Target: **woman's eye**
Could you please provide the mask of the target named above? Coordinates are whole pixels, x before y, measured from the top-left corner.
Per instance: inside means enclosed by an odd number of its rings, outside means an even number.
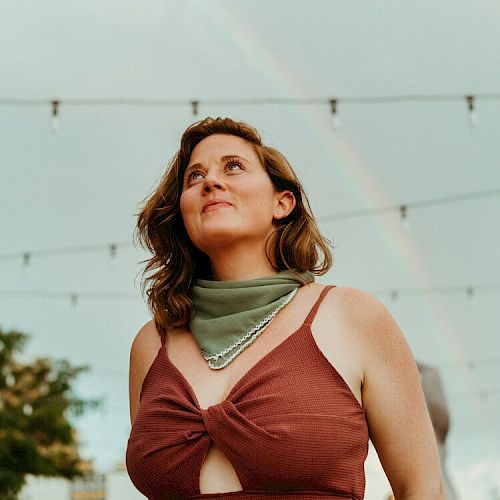
[[[231,171],[242,169],[242,166],[240,162],[232,160],[233,161],[228,162],[226,166],[227,169]]]
[[[196,180],[202,177],[202,173],[198,171],[194,171],[189,174],[187,179],[188,183]]]

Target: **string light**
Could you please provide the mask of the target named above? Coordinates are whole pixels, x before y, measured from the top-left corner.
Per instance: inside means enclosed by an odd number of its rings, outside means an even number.
[[[356,210],[315,217],[318,222],[326,222],[334,220],[352,219],[357,218],[381,215],[392,212],[398,212],[401,218],[404,205],[406,214],[410,208],[414,210],[433,206],[437,206],[484,198],[500,196],[500,188],[494,189],[465,193],[407,203],[403,205],[398,205]],[[37,258],[75,254],[85,254],[93,252],[108,252],[114,257],[118,248],[130,248],[135,247],[131,241],[124,241],[116,243],[110,243],[91,245],[84,245],[68,247],[60,247],[28,252],[17,252],[0,255],[0,262],[5,261],[9,261],[22,259],[24,266],[29,265],[33,257]]]
[[[270,97],[266,98],[216,99],[193,100],[183,99],[144,99],[122,98],[82,99],[55,99],[48,102],[52,109],[52,116],[51,129],[54,133],[59,127],[59,109],[62,102],[66,106],[142,106],[169,107],[190,106],[193,116],[197,116],[199,107],[202,103],[211,106],[245,106],[278,105],[328,105],[331,113],[332,127],[338,128],[339,124],[337,109],[339,103],[348,104],[373,104],[423,102],[459,102],[466,98],[470,127],[476,126],[478,119],[474,104],[479,100],[500,101],[500,94],[478,94],[472,95],[442,94],[427,95],[417,94],[378,96],[347,96],[340,98],[311,97],[307,98],[290,98]],[[0,105],[19,106],[42,106],[47,105],[47,100],[41,99],[24,99],[0,98]]]
[[[192,114],[193,116],[197,116],[198,114],[199,101],[195,100],[193,100],[192,102],[191,100]]]
[[[469,125],[471,128],[475,128],[477,126],[478,122],[478,117],[475,108],[474,96],[470,95],[466,96],[466,97],[468,112],[469,121]]]
[[[50,129],[52,133],[57,133],[60,127],[59,118],[59,109],[60,101],[58,100],[52,100],[51,103],[52,110],[51,117],[51,122]]]
[[[109,250],[108,269],[112,269],[114,267],[113,264],[116,259],[117,250],[117,246],[116,243],[112,243],[111,245],[110,243]]]
[[[141,297],[139,293],[125,292],[75,292],[61,291],[39,290],[0,290],[0,297],[30,299],[28,298],[39,299],[44,299],[69,300],[72,305],[77,305],[81,299],[88,300],[136,300]]]
[[[409,228],[408,207],[407,205],[402,205],[399,207],[400,215],[400,223],[403,230],[407,231]]]
[[[456,203],[469,200],[500,196],[500,188],[496,188],[486,190],[464,193],[423,200],[415,202],[410,202],[403,205],[396,205],[373,208],[353,210],[324,216],[319,216],[316,218],[319,222],[345,219],[350,219],[362,217],[381,215],[392,212],[399,212],[401,218],[403,210],[407,213],[410,208],[413,210]]]
[[[30,264],[32,257],[38,258],[77,254],[85,254],[106,251],[113,257],[115,257],[117,252],[118,247],[134,247],[133,243],[129,241],[123,241],[116,243],[110,243],[91,245],[84,245],[67,247],[60,247],[28,252],[17,252],[8,254],[0,255],[0,261],[23,260],[23,265],[26,266]]]
[[[488,292],[500,290],[500,282],[486,283],[463,286],[463,285],[434,286],[420,287],[413,287],[394,289],[373,289],[369,291],[375,295],[382,296],[389,296],[393,300],[399,299],[402,296],[424,295],[445,294],[462,294],[468,297],[471,289],[473,290],[473,294],[475,295],[480,292]]]
[[[82,300],[137,300],[141,298],[139,292],[75,292],[61,291],[39,290],[0,290],[0,297],[26,299],[30,298],[37,299],[53,299],[70,300],[71,304],[75,305]],[[482,292],[492,292],[500,290],[500,282],[496,283],[480,283],[472,285],[457,285],[421,287],[380,289],[368,289],[368,291],[378,296],[388,296],[394,302],[399,301],[402,296],[448,294],[461,294],[467,298],[470,289],[474,289],[474,296]]]
[[[125,98],[102,98],[60,99],[49,101],[45,99],[28,98],[24,99],[10,98],[0,98],[0,105],[17,106],[44,106],[55,102],[69,106],[86,106],[90,107],[103,106],[154,106],[173,107],[188,106],[193,107],[193,103],[214,106],[249,106],[272,105],[331,105],[331,100],[339,103],[362,104],[375,104],[417,102],[463,102],[464,96],[468,102],[471,97],[474,102],[479,100],[500,101],[500,93],[467,95],[459,94],[405,94],[376,96],[317,97],[292,98],[272,97],[252,98],[192,99],[147,99]]]
[[[338,130],[340,126],[340,119],[338,114],[337,105],[337,99],[330,99],[329,104],[330,102],[331,122],[331,126],[334,131]]]

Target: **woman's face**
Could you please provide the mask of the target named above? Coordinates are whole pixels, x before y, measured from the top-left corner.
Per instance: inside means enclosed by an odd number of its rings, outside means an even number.
[[[198,143],[193,150],[187,167],[184,174],[183,189],[180,199],[180,209],[185,227],[188,235],[195,246],[209,255],[210,251],[236,243],[263,244],[274,229],[273,219],[282,217],[283,208],[279,202],[281,194],[276,192],[270,178],[260,162],[252,146],[240,137],[229,135],[218,134],[207,137]]]

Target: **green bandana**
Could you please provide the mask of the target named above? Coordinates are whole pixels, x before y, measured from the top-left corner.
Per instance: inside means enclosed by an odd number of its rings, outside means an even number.
[[[296,271],[288,270],[266,277],[243,281],[215,281],[198,279],[193,287],[192,312],[190,323],[191,331],[210,367],[214,369],[222,369],[255,340],[258,336],[270,323],[274,317],[295,295],[298,287],[314,281],[314,275],[309,271],[302,273]]]

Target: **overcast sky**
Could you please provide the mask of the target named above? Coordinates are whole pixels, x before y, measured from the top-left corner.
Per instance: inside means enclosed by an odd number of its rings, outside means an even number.
[[[0,328],[15,328],[31,335],[26,355],[62,358],[92,367],[77,386],[81,396],[105,398],[104,408],[77,421],[84,451],[104,471],[123,461],[129,429],[127,379],[130,342],[149,315],[139,290],[142,252],[131,245],[138,204],[151,191],[177,147],[181,131],[195,119],[188,101],[200,100],[198,117],[223,115],[248,121],[261,131],[264,141],[285,153],[302,180],[325,235],[335,240],[335,268],[319,281],[371,290],[386,304],[402,328],[417,359],[440,367],[452,415],[448,464],[463,492],[477,482],[486,491],[500,475],[499,267],[500,149],[499,133],[500,95],[500,4],[496,1],[379,1],[360,4],[349,1],[144,1],[0,1],[0,114],[1,140],[0,256],[34,252],[27,267],[20,257],[0,259]],[[409,204],[407,228],[402,228],[398,211],[335,220],[334,214]],[[317,104],[209,103],[209,99],[229,101],[252,98],[322,98]],[[178,106],[83,103],[87,99],[185,100]],[[452,99],[370,102],[347,99],[406,95],[448,96]],[[413,208],[414,203],[472,193],[469,200]],[[36,256],[39,250],[102,245],[101,249]],[[477,127],[470,128],[465,95],[476,95]],[[50,100],[60,100],[58,133],[50,132]],[[332,130],[328,102],[337,97],[340,128]],[[106,245],[125,242],[112,258]],[[17,292],[43,291],[37,298]],[[70,301],[70,293],[80,294],[75,304]],[[40,100],[29,103],[3,99]]]

